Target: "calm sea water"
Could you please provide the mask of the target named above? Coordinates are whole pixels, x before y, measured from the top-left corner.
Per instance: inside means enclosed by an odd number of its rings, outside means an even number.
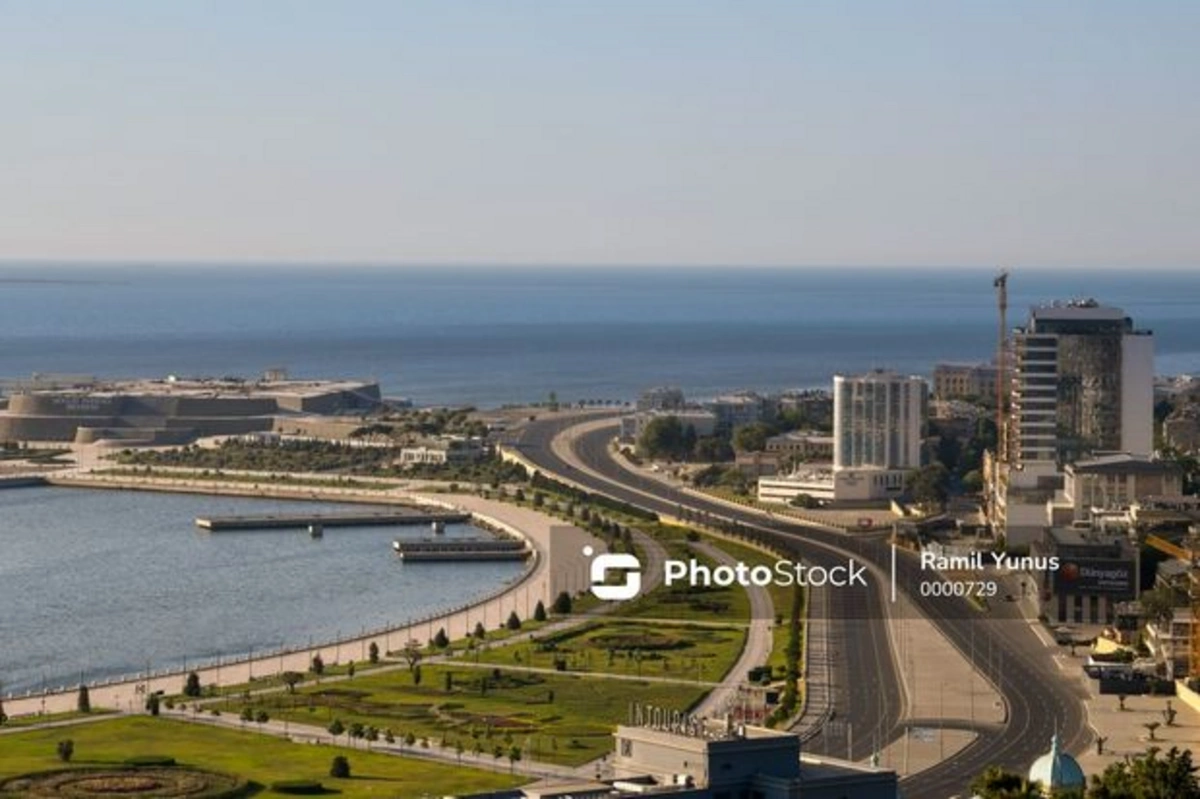
[[[996,324],[991,273],[983,270],[777,269],[501,269],[231,268],[76,267],[0,264],[0,377],[24,377],[33,372],[77,372],[111,376],[254,374],[281,365],[302,376],[375,377],[390,394],[409,396],[420,403],[468,403],[486,406],[543,399],[554,390],[562,400],[634,397],[643,387],[673,382],[699,398],[742,387],[764,390],[828,385],[833,372],[886,367],[927,374],[936,360],[986,360],[994,349]],[[1144,272],[1076,272],[1019,271],[1012,276],[1010,322],[1016,325],[1032,303],[1087,295],[1125,308],[1139,325],[1155,330],[1160,373],[1200,372],[1200,274]]]
[[[518,563],[403,564],[394,558],[390,542],[397,537],[421,537],[429,533],[424,527],[331,528],[317,541],[302,531],[255,531],[208,534],[194,527],[194,518],[201,515],[331,509],[337,505],[217,497],[49,488],[0,490],[0,679],[5,693],[74,684],[81,671],[93,677],[181,666],[184,662],[324,640],[419,617],[488,593],[522,573]],[[481,535],[467,525],[450,525],[445,534],[450,537]]]

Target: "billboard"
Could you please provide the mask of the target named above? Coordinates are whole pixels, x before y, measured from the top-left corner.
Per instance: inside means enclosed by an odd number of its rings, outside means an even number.
[[[1063,558],[1058,569],[1054,573],[1054,594],[1072,593],[1105,594],[1115,596],[1133,597],[1135,590],[1135,564],[1134,560],[1078,558]]]

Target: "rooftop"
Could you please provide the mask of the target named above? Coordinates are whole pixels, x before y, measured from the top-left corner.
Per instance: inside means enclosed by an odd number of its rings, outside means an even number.
[[[1068,471],[1078,474],[1165,474],[1176,473],[1180,471],[1179,465],[1172,461],[1159,460],[1131,455],[1127,453],[1115,453],[1078,461],[1066,467]]]
[[[136,395],[147,396],[198,397],[304,397],[342,391],[357,391],[375,384],[368,381],[338,380],[244,380],[232,378],[181,378],[170,376],[163,379],[151,379],[97,382],[85,387],[34,389],[25,392],[40,395],[103,397]]]

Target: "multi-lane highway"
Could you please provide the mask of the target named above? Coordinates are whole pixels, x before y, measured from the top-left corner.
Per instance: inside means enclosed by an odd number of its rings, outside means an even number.
[[[1091,740],[1082,711],[1081,694],[1060,672],[1045,647],[1025,621],[1001,602],[992,616],[982,617],[961,599],[924,597],[911,588],[931,576],[922,572],[916,559],[903,554],[896,562],[897,585],[963,654],[974,653],[975,666],[999,689],[1008,707],[1007,721],[999,731],[980,726],[975,742],[938,765],[904,779],[902,783],[906,796],[919,799],[945,797],[963,792],[970,779],[992,764],[1023,772],[1048,746],[1056,730],[1071,751],[1079,751]],[[678,515],[681,510],[735,523],[771,538],[774,542],[817,566],[843,562],[849,553],[884,570],[891,569],[891,549],[882,540],[848,536],[839,531],[761,515],[674,489],[661,482],[634,474],[615,462],[608,448],[617,423],[581,434],[572,441],[572,455],[587,468],[579,469],[556,453],[551,441],[581,419],[563,417],[526,424],[514,442],[526,458],[552,474],[560,474],[594,491],[664,514]],[[829,591],[829,614],[835,681],[833,697],[837,723],[828,726],[835,735],[819,735],[805,743],[808,750],[844,756],[850,738],[855,760],[902,735],[902,689],[886,627],[887,605],[876,580],[863,589]]]

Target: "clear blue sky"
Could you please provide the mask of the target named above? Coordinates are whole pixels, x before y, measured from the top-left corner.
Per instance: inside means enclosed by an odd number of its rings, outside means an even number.
[[[825,264],[973,264],[1200,268],[1200,2],[649,2],[253,2],[0,0],[0,258],[314,260],[395,262]]]

